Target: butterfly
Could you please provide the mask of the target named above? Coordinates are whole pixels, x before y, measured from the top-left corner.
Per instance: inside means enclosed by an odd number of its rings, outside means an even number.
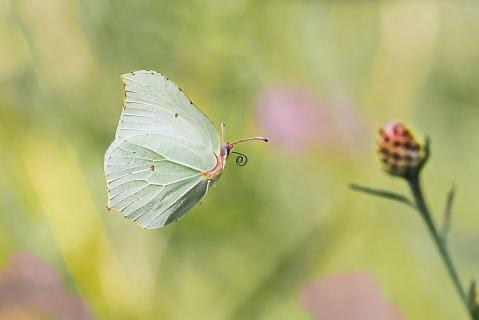
[[[162,227],[180,218],[205,198],[211,185],[219,179],[225,167],[227,159],[234,145],[242,142],[256,140],[268,142],[265,137],[254,137],[240,140],[230,143],[224,142],[225,126],[221,123],[221,140],[213,124],[172,81],[159,73],[148,70],[140,70],[122,76],[125,89],[124,107],[122,111],[114,140],[106,151],[104,159],[104,169],[107,183],[108,199],[107,209],[115,208],[122,212],[125,217],[147,229]]]

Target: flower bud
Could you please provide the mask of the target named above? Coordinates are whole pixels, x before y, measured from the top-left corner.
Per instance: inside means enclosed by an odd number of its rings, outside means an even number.
[[[389,123],[379,130],[378,153],[386,171],[392,175],[404,177],[410,177],[414,175],[417,175],[425,156],[424,151],[420,144],[416,141],[408,129],[402,123]]]

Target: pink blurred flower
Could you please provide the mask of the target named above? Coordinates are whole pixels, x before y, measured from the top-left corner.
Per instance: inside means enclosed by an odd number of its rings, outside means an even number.
[[[278,144],[292,152],[304,149],[308,143],[314,140],[316,136],[321,136],[324,129],[318,125],[321,115],[321,107],[309,96],[306,93],[296,89],[280,88],[272,88],[266,92],[260,97],[257,108],[259,121],[265,136],[269,137],[271,142]]]
[[[0,274],[0,319],[82,319],[91,319],[91,315],[89,310],[85,303],[78,297],[66,293],[58,273],[51,267],[39,259],[27,253],[15,253],[10,259],[5,268]]]
[[[272,144],[276,144],[283,149],[292,153],[300,152],[310,147],[333,148],[341,150],[366,146],[365,132],[358,115],[345,98],[337,99],[328,108],[317,102],[315,98],[303,90],[284,87],[276,87],[268,90],[259,97],[257,104],[257,116],[259,124],[264,135],[269,137]]]
[[[301,295],[301,301],[306,308],[314,315],[315,319],[342,320],[399,320],[403,319],[399,311],[385,300],[375,280],[367,274],[359,273],[353,273],[326,277],[303,288]]]

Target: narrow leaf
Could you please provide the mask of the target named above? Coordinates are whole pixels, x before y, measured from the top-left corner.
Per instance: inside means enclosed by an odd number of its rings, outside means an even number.
[[[403,203],[413,208],[416,208],[414,204],[406,197],[402,195],[389,191],[362,186],[357,184],[350,184],[350,188],[353,190],[365,193],[372,195],[377,196],[396,201]]]
[[[429,159],[431,155],[431,147],[430,149],[431,141],[430,139],[427,135],[424,142],[424,158],[420,166],[422,167],[426,164]]]
[[[445,209],[444,211],[443,222],[441,232],[440,231],[441,238],[444,244],[447,242],[447,237],[450,229],[452,212],[453,203],[455,198],[455,186],[453,186],[450,191],[449,191],[447,196]]]
[[[471,314],[474,320],[479,320],[479,305],[477,301],[477,294],[475,281],[472,281],[470,286],[468,298],[468,302]]]

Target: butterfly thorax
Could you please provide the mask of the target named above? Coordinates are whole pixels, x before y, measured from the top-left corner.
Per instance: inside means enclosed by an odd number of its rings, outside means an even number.
[[[225,145],[221,146],[219,155],[216,155],[216,159],[217,161],[215,166],[212,170],[203,172],[203,175],[207,180],[216,181],[220,176],[225,166],[227,158],[230,152],[233,147],[231,144],[227,143]]]

